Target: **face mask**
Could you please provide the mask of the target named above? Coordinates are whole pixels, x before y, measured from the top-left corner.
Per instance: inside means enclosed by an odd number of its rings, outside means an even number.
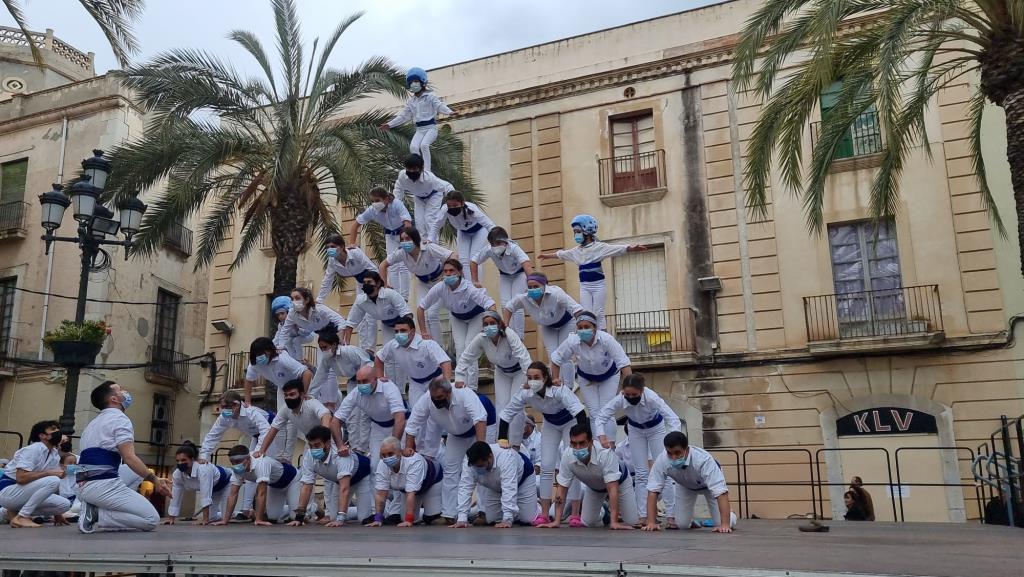
[[[361,288],[362,288],[363,293],[369,295],[373,294],[376,289],[376,286],[372,284],[363,284]]]
[[[127,391],[124,391],[121,393],[122,397],[122,406],[125,411],[129,409],[132,404],[133,400],[131,393]]]
[[[400,241],[400,247],[403,251],[407,253],[411,253],[415,247],[415,244],[411,241]]]
[[[406,172],[406,176],[411,180],[414,181],[418,181],[421,175],[421,172],[417,170],[418,171],[409,171],[407,168]]]
[[[72,476],[76,475],[81,469],[79,465],[75,464],[70,464],[65,466],[65,471],[67,476]]]
[[[545,291],[543,288],[529,288],[527,291],[527,295],[531,298],[535,300],[539,300],[543,295]]]
[[[487,337],[492,338],[498,336],[500,329],[498,325],[488,325],[483,327],[483,332]]]
[[[590,342],[594,337],[594,329],[578,329],[577,334],[579,338],[582,342]]]
[[[449,275],[443,277],[443,281],[447,286],[452,287],[456,286],[460,282],[460,277],[457,275]]]
[[[384,211],[386,207],[386,203],[378,201],[372,203],[371,206],[374,210],[380,211]]]
[[[489,470],[488,467],[484,466],[484,467],[473,466],[474,472],[476,476],[483,476],[487,474]]]
[[[239,464],[235,464],[231,466],[231,469],[236,473],[240,475],[245,473],[246,471],[245,465],[246,464],[243,463]]]
[[[326,249],[326,256],[329,258],[335,258],[337,257],[339,253],[339,249],[335,247],[330,247]]]
[[[432,402],[436,408],[441,409],[447,408],[449,405],[448,399],[435,399],[431,398]]]
[[[301,405],[302,399],[300,398],[285,398],[284,400],[287,407],[293,410],[297,409]]]
[[[50,434],[49,443],[52,446],[56,446],[61,443],[62,435],[59,430]]]
[[[638,405],[642,398],[641,396],[631,397],[624,396],[624,399],[631,405]]]
[[[676,469],[685,469],[688,465],[688,457],[684,457],[670,461],[671,466]]]
[[[409,90],[414,94],[419,93],[422,89],[422,84],[418,81],[412,81],[409,86]]]
[[[305,302],[302,300],[292,300],[291,303],[292,309],[296,311],[301,311],[305,309]]]
[[[540,391],[544,386],[544,380],[529,380],[527,383],[530,389],[535,393]]]
[[[574,239],[577,244],[583,244],[585,239],[583,234],[579,233],[574,234]]]
[[[311,456],[316,460],[321,460],[325,457],[326,453],[325,449],[321,448],[310,449]]]
[[[450,207],[446,210],[449,215],[456,216],[460,214],[462,210],[462,207]]]
[[[588,458],[590,454],[590,448],[582,448],[573,450],[573,454],[577,460],[582,461]]]
[[[396,467],[399,463],[399,458],[396,454],[391,456],[383,457],[382,460],[387,466],[392,468]]]
[[[220,413],[221,416],[227,418],[233,418],[234,416],[234,411],[231,409],[223,409]]]
[[[176,466],[177,470],[181,472],[186,474],[190,473],[190,465],[186,463],[178,463]]]
[[[494,256],[499,257],[505,254],[507,247],[504,245],[500,245],[492,247],[491,251]]]
[[[396,333],[394,336],[395,341],[401,346],[406,346],[410,341],[410,335],[407,333]]]
[[[257,365],[267,365],[270,360],[267,354],[261,354],[257,356],[255,360]]]
[[[361,383],[357,385],[357,389],[360,394],[367,395],[372,393],[372,388],[371,384],[367,383]]]

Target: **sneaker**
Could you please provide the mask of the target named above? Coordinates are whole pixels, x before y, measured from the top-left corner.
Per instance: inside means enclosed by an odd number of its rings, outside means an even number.
[[[574,515],[569,518],[569,526],[572,528],[581,528],[586,526],[582,521],[580,517]]]
[[[231,518],[231,523],[250,523],[254,520],[243,513],[239,513],[235,515],[235,516]]]
[[[84,534],[92,534],[95,530],[95,525],[98,520],[98,508],[94,505],[89,503],[83,502],[78,522],[79,531]]]
[[[533,520],[532,523],[533,526],[537,526],[548,523],[549,521],[548,517],[542,514],[538,514]]]

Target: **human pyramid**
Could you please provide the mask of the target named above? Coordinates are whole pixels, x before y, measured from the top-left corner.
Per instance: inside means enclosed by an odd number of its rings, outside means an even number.
[[[318,294],[300,286],[271,302],[279,327],[274,337],[252,340],[243,392],[226,391],[218,402],[219,415],[200,446],[179,447],[171,480],[156,478],[135,454],[133,424],[125,413],[133,398],[127,389],[110,380],[92,391],[91,402],[100,412],[83,431],[77,463],[62,449],[57,422],[41,422],[31,431],[31,444],[17,452],[0,477],[0,504],[13,527],[39,527],[38,516],[63,525],[73,500],[80,502],[79,531],[153,530],[161,519],[152,504],[123,481],[131,471],[171,498],[164,524],[176,524],[186,492],[197,493],[194,525],[226,525],[234,513],[258,526],[276,523],[413,527],[441,522],[456,529],[472,525],[560,527],[568,514],[568,526],[648,530],[700,526],[694,519],[696,496],[705,496],[714,532],[730,532],[735,523],[721,466],[704,450],[689,445],[678,416],[632,367],[621,345],[604,328],[605,277],[601,261],[647,247],[609,244],[597,240],[598,222],[592,215],[577,215],[571,222],[577,246],[538,256],[577,264],[581,288],[579,303],[532,266],[528,255],[476,205],[430,171],[430,146],[437,136],[436,115],[452,111],[430,91],[425,71],[413,67],[406,77],[411,96],[401,113],[382,129],[413,121],[417,131],[392,191],[378,186],[369,192],[371,204],[357,216],[346,239],[337,234],[326,239],[327,267]],[[378,267],[357,244],[359,229],[373,221],[383,226],[388,256]],[[361,289],[346,318],[323,303],[338,278],[354,278]],[[533,360],[522,340],[525,313],[536,322],[552,365]],[[261,377],[278,388],[275,417],[252,404],[252,387]],[[234,430],[252,439],[228,450],[229,469],[210,462],[226,432]],[[501,308],[482,286],[483,266],[490,260],[499,271]],[[494,399],[477,392],[481,356],[494,368]],[[456,361],[439,344],[442,306],[448,311]],[[302,346],[315,338],[321,352],[315,369],[303,363]],[[456,251],[438,243],[445,222],[456,231]],[[627,443],[616,445],[619,414],[625,414]],[[312,498],[318,478],[323,482],[324,504],[320,508]],[[297,438],[307,446],[296,468],[292,463]],[[544,417],[539,429],[524,411],[529,406]],[[416,282],[415,312],[409,304],[412,276]],[[658,499],[664,500],[664,524],[659,524]],[[411,195],[415,220],[405,205]]]

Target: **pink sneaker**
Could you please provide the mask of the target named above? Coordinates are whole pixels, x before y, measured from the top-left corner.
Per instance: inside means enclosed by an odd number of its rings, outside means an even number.
[[[569,519],[569,526],[573,528],[579,528],[586,527],[579,516],[571,516]]]
[[[532,525],[536,527],[537,526],[548,523],[549,521],[548,517],[542,514],[538,514],[532,522]]]

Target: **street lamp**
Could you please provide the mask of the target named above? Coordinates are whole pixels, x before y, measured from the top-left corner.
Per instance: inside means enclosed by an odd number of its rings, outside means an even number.
[[[53,242],[68,242],[78,244],[81,250],[81,266],[75,320],[76,325],[84,322],[89,273],[101,251],[101,245],[125,246],[126,253],[133,246],[132,237],[139,231],[143,214],[146,208],[145,204],[133,197],[118,207],[120,213],[116,221],[112,211],[98,202],[101,196],[111,168],[111,162],[104,158],[102,150],[93,150],[94,156],[82,161],[83,176],[70,187],[69,194],[64,194],[63,189],[59,184],[53,184],[53,190],[40,194],[41,214],[41,224],[45,232],[41,239],[45,241],[47,255]],[[60,423],[62,433],[70,436],[74,433],[76,403],[80,366],[67,365],[64,405]],[[78,222],[77,236],[58,236],[54,234],[60,226],[65,212],[69,205],[73,207],[73,218]],[[108,236],[116,237],[120,229],[126,240],[107,240]]]

